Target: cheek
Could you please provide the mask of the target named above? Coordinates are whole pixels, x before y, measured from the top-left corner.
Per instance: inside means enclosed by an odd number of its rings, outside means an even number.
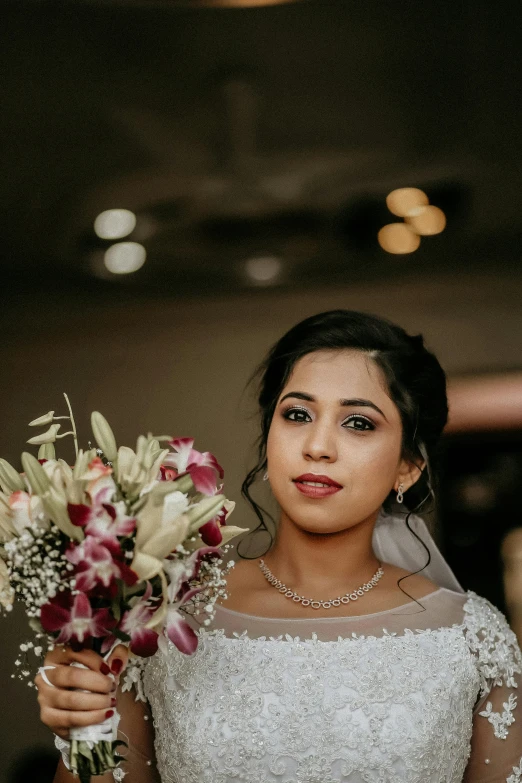
[[[285,438],[282,429],[277,422],[273,422],[270,428],[267,440],[267,460],[274,476],[279,473],[286,461],[285,456],[289,450],[289,444]]]
[[[399,463],[401,450],[400,443],[388,437],[377,436],[370,438],[359,437],[355,435],[346,438],[338,456],[338,460],[342,465],[341,472],[345,473],[351,486],[355,489],[359,486],[370,492],[373,485],[382,486],[394,481]]]

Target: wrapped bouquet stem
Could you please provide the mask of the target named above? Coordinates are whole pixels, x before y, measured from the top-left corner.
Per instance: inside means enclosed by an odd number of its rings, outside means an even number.
[[[38,457],[24,451],[21,458],[23,473],[0,458],[0,602],[8,612],[16,597],[23,602],[38,644],[30,646],[41,650],[43,642],[67,644],[76,649],[92,648],[104,656],[119,642],[128,646],[131,656],[146,657],[167,649],[169,641],[188,656],[195,651],[199,638],[185,618],[187,613],[205,609],[206,624],[210,621],[214,603],[224,591],[223,545],[244,530],[226,524],[234,506],[222,493],[223,470],[212,453],[195,451],[193,438],[139,436],[135,450],[117,444],[109,424],[98,411],[90,416],[96,448],[79,449],[74,419],[67,399],[69,416],[55,416],[53,410],[30,423],[47,429],[27,442],[39,446]],[[83,783],[116,767],[120,761],[117,731],[119,717],[116,713],[99,726],[71,730],[70,767]],[[73,437],[77,456],[72,466],[55,455],[55,442],[68,434]],[[72,430],[61,435],[59,419],[68,419]]]

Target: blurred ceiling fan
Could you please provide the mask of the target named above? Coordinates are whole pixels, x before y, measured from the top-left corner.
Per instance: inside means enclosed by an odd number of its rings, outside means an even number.
[[[325,217],[344,195],[347,183],[352,182],[376,163],[376,150],[294,149],[266,152],[259,148],[259,94],[252,80],[239,72],[220,79],[212,100],[220,107],[217,114],[204,103],[195,109],[195,116],[171,120],[143,108],[127,107],[111,111],[111,124],[140,147],[154,164],[103,182],[89,194],[80,211],[84,231],[86,217],[90,224],[99,211],[121,206],[149,217],[154,226],[155,242],[161,242],[161,234],[171,246],[187,243],[195,247],[203,241],[216,246],[225,244],[262,245],[267,234],[277,235],[280,242],[304,234],[312,238],[322,230]],[[217,118],[220,114],[223,118],[221,126]],[[209,117],[214,129],[208,129]]]
[[[111,124],[141,148],[152,164],[101,182],[88,194],[72,219],[65,254],[79,239],[85,253],[92,241],[92,221],[103,210],[124,207],[139,215],[135,241],[145,241],[155,256],[186,263],[189,258],[201,257],[234,259],[262,253],[272,253],[297,261],[315,256],[319,245],[331,242],[332,218],[364,188],[379,200],[397,184],[383,149],[358,147],[353,149],[315,148],[264,150],[259,142],[259,94],[254,79],[242,72],[231,72],[217,81],[210,103],[206,100],[192,104],[192,113],[159,114],[141,107],[111,109]],[[411,181],[428,182],[444,173],[416,172]],[[375,239],[373,229],[370,236],[364,236],[363,246],[373,246]],[[350,221],[343,218],[344,232],[353,233]]]

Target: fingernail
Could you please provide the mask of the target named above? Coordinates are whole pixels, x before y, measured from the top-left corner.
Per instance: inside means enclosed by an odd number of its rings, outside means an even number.
[[[115,697],[112,697],[111,700],[111,706],[116,706],[117,701]]]
[[[108,665],[104,662],[102,662],[102,663],[100,666],[100,670],[103,675],[107,675],[110,673],[110,669]]]
[[[111,718],[114,714],[114,710],[107,710],[105,714],[105,718],[107,719]]]
[[[120,673],[123,666],[123,661],[117,658],[112,661],[111,666],[111,670],[114,674],[118,675]]]

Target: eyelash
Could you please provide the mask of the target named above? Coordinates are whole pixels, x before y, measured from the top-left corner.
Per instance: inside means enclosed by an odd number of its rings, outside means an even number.
[[[368,429],[362,429],[354,427],[344,427],[347,429],[351,429],[360,432],[365,432],[375,430],[375,426],[371,420],[366,417],[359,414],[353,414],[343,421],[343,426],[346,421],[352,421],[356,420],[363,421],[368,427]],[[293,423],[305,423],[305,422],[290,418],[290,414],[295,413],[301,413],[310,416],[310,413],[304,408],[292,407],[282,413],[284,419]]]

